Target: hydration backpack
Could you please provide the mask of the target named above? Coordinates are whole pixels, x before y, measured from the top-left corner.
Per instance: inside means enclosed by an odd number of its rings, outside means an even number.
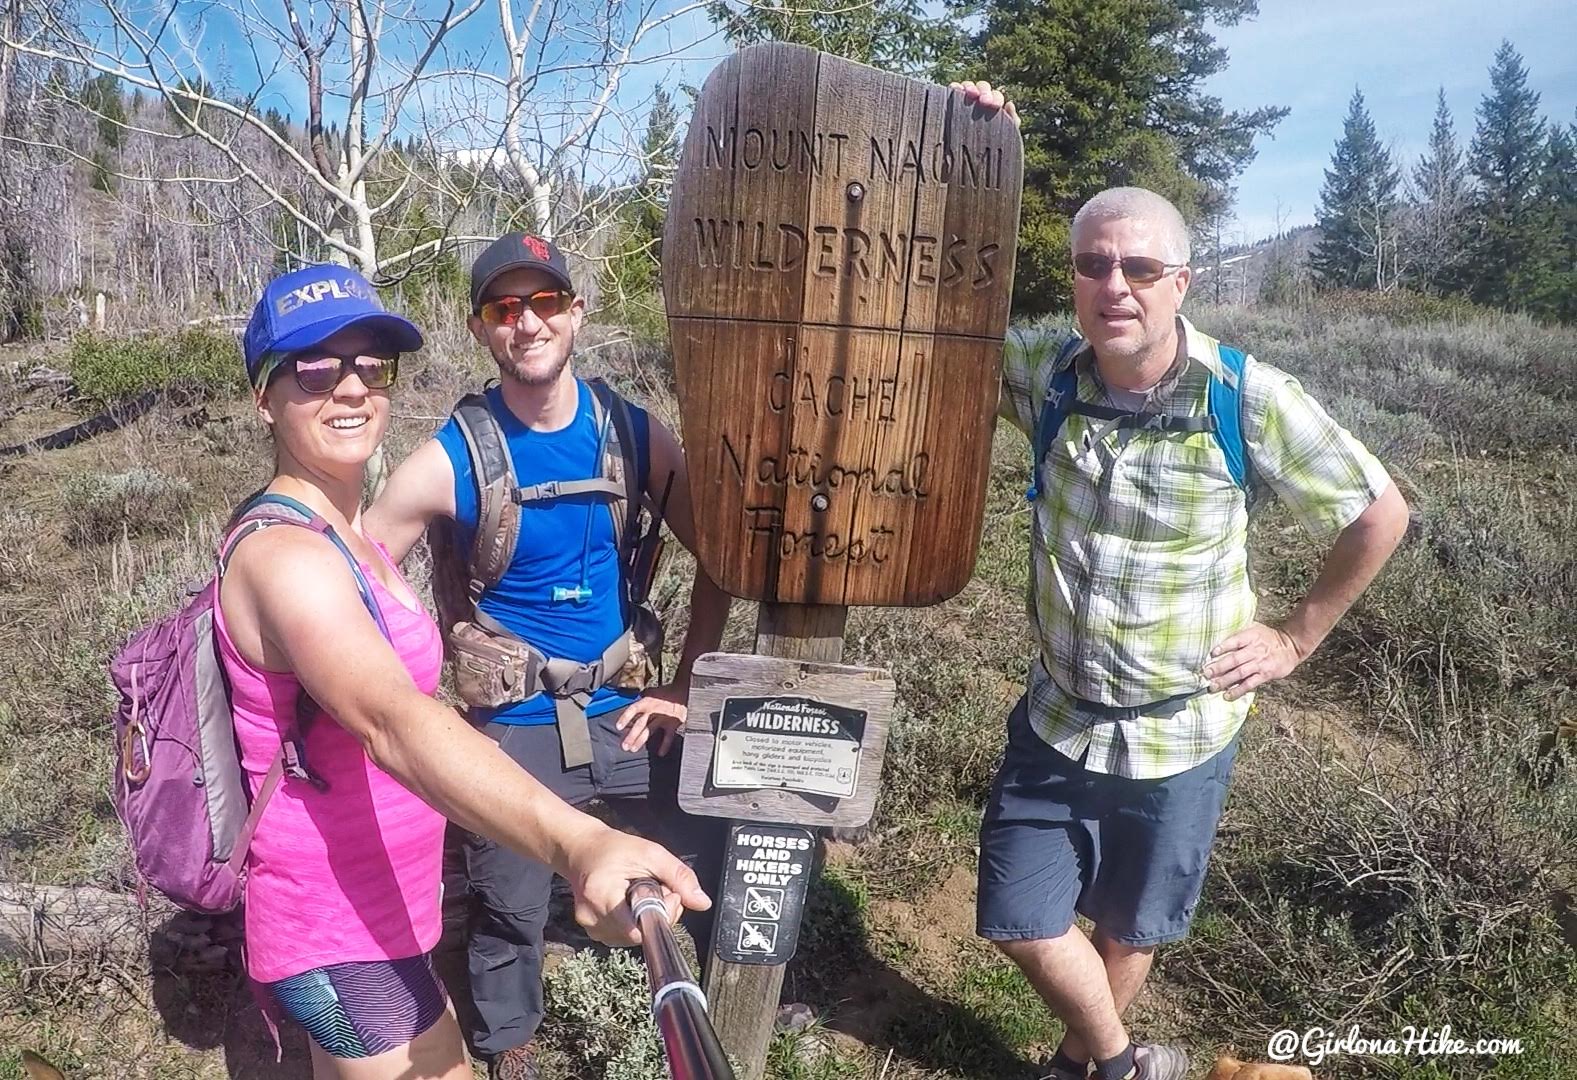
[[[667,491],[655,503],[645,491],[628,404],[601,380],[587,380],[601,447],[599,475],[519,486],[503,430],[484,394],[466,395],[452,411],[466,445],[478,490],[478,523],[469,551],[454,520],[436,517],[426,532],[433,563],[432,590],[457,692],[467,705],[492,709],[544,693],[554,700],[566,768],[591,762],[591,749],[585,709],[593,692],[604,685],[640,690],[659,681],[663,629],[647,601],[661,550],[660,527]],[[485,591],[500,582],[514,559],[522,507],[585,494],[603,500],[610,515],[618,556],[624,633],[596,660],[588,664],[548,656],[507,629],[478,606]],[[565,590],[554,599],[579,599]]]
[[[296,730],[283,742],[254,799],[248,797],[215,626],[220,584],[234,547],[250,533],[279,524],[309,528],[332,541],[350,565],[363,601],[386,638],[388,633],[369,585],[350,549],[324,519],[291,497],[265,493],[247,502],[233,517],[217,554],[215,574],[180,610],[139,630],[111,661],[110,674],[121,699],[114,718],[116,749],[113,804],[128,834],[137,869],[147,884],[188,910],[214,914],[234,909],[243,898],[245,858],[258,821],[283,776],[311,779],[304,766],[301,748],[302,723],[313,705],[304,693],[298,702]]]
[[[1157,413],[1135,413],[1081,401],[1077,399],[1078,375],[1074,357],[1086,342],[1076,334],[1062,346],[1053,365],[1054,373],[1032,435],[1033,457],[1030,486],[1025,497],[1032,502],[1039,494],[1040,469],[1055,437],[1071,413],[1106,421],[1117,421],[1117,427],[1183,433],[1209,432],[1225,456],[1228,470],[1236,485],[1250,496],[1253,492],[1252,464],[1246,453],[1242,428],[1246,354],[1235,348],[1215,342],[1224,375],[1219,377],[1212,371],[1208,386],[1206,415],[1200,416],[1179,416]]]

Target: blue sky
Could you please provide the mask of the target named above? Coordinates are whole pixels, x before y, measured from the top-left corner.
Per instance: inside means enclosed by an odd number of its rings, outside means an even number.
[[[1476,109],[1489,87],[1488,68],[1502,39],[1509,39],[1522,55],[1546,118],[1572,124],[1577,106],[1577,0],[1261,0],[1259,18],[1216,31],[1218,41],[1229,50],[1230,66],[1205,85],[1231,109],[1283,104],[1292,110],[1269,138],[1258,141],[1259,155],[1239,179],[1234,240],[1253,241],[1275,233],[1279,216],[1285,229],[1314,222],[1322,182],[1355,86],[1362,89],[1380,137],[1407,168],[1425,148],[1438,92],[1443,86],[1464,151],[1473,136]],[[659,65],[630,77],[632,94],[660,79],[671,83],[681,77],[698,83],[728,48],[712,35],[681,66]],[[680,46],[684,33],[705,34],[706,22],[697,16],[675,32],[671,45]]]
[[[1260,139],[1258,156],[1238,181],[1237,222],[1229,233],[1234,241],[1257,241],[1275,230],[1313,222],[1322,181],[1354,87],[1362,88],[1380,136],[1406,167],[1416,160],[1427,138],[1438,88],[1443,86],[1464,148],[1472,137],[1476,107],[1488,89],[1488,67],[1501,40],[1508,38],[1522,54],[1546,118],[1570,124],[1577,109],[1577,0],[1261,0],[1259,17],[1238,26],[1216,29],[1218,41],[1230,51],[1229,66],[1205,85],[1230,108],[1247,109],[1269,104],[1289,106],[1292,111],[1268,139]],[[655,83],[699,82],[729,49],[699,10],[675,21],[648,41],[641,54],[647,61],[627,73],[619,99],[634,115],[625,122],[638,129]],[[469,67],[498,69],[497,9],[488,3],[454,40]],[[205,2],[182,6],[197,24],[209,13],[207,43],[221,46],[238,82],[246,83],[245,54],[239,34]],[[592,173],[616,174],[629,169],[620,155],[593,155]],[[273,101],[297,113],[299,89],[287,78]],[[604,139],[623,144],[634,133],[616,123],[603,133]],[[479,86],[481,100],[491,94]]]
[[[166,40],[183,40],[182,70],[195,63],[209,80],[232,94],[252,93],[267,74],[257,107],[280,109],[298,123],[305,123],[307,93],[303,78],[291,62],[295,50],[281,48],[287,25],[281,0],[251,0],[242,19],[228,0],[121,0],[152,25],[174,4],[178,17]],[[616,31],[622,43],[632,29],[637,8],[662,25],[643,36],[620,80],[619,92],[601,125],[583,177],[591,184],[622,178],[632,170],[629,148],[639,141],[655,86],[663,84],[684,102],[677,89],[680,82],[698,82],[732,50],[694,0],[647,0],[624,9]],[[443,53],[430,61],[426,70],[460,73],[440,88],[425,84],[433,139],[453,149],[493,151],[502,135],[503,95],[498,83],[470,77],[471,71],[503,76],[508,62],[496,2],[489,0],[447,37]],[[568,67],[574,74],[546,76],[530,97],[525,133],[528,143],[539,128],[545,140],[555,144],[566,129],[578,127],[588,102],[601,88],[588,89],[584,67],[596,63],[600,39],[590,38],[596,18],[570,6],[561,14],[538,57],[547,69]],[[397,0],[389,7],[424,21],[416,30],[391,17],[382,45],[378,77],[384,86],[396,84],[428,41],[433,21],[445,13],[449,0]],[[343,125],[348,77],[343,29],[327,58],[325,121]],[[296,0],[310,40],[317,41],[339,0]],[[420,95],[412,95],[401,114],[398,135],[421,133]],[[513,14],[517,28],[532,0],[515,0]],[[379,132],[383,114],[369,110],[369,133]],[[454,0],[454,9],[468,8],[470,0]],[[88,11],[102,15],[89,0]]]
[[[1293,109],[1238,181],[1238,239],[1255,240],[1275,232],[1279,202],[1285,228],[1313,222],[1323,179],[1355,86],[1362,89],[1379,135],[1408,166],[1425,148],[1439,87],[1443,86],[1462,146],[1471,141],[1477,106],[1489,89],[1488,68],[1502,39],[1509,39],[1523,56],[1531,87],[1542,94],[1541,107],[1546,118],[1571,124],[1577,104],[1577,0],[1324,0],[1313,5],[1292,0],[1261,0],[1258,19],[1217,32],[1218,41],[1230,50],[1231,64],[1206,87],[1230,108],[1246,109],[1270,103]]]

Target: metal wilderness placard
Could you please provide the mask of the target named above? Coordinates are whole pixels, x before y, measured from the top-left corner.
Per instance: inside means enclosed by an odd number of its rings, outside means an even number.
[[[896,685],[886,670],[767,656],[707,653],[694,663],[684,736],[678,802],[687,813],[749,821],[856,828],[870,820],[879,791],[887,735],[895,707]]]
[[[671,197],[661,258],[701,560],[714,581],[732,594],[764,601],[842,605],[921,605],[941,601],[964,587],[977,557],[1014,264],[1022,168],[1022,142],[1011,120],[970,107],[961,94],[797,46],[769,44],[743,50],[712,71],[695,106]]]
[[[856,793],[861,745],[867,716],[864,711],[799,696],[730,698],[724,702],[714,749],[712,784],[715,788],[757,789],[774,787],[812,794],[850,798]]]

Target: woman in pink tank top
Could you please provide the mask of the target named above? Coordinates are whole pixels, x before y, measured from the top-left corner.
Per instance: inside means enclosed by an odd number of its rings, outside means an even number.
[[[263,811],[248,857],[246,924],[248,968],[279,1008],[309,1031],[316,1077],[438,1077],[461,1080],[472,1075],[458,1025],[429,958],[440,937],[440,866],[445,818],[551,865],[576,889],[578,920],[603,941],[630,942],[636,937],[624,897],[632,880],[651,876],[666,885],[670,914],[710,904],[690,870],[663,848],[609,828],[560,801],[449,708],[432,699],[443,659],[438,629],[380,546],[362,532],[360,500],[366,463],[385,433],[399,354],[422,346],[417,327],[382,308],[368,282],[345,267],[315,266],[289,273],[267,285],[248,325],[243,349],[260,416],[273,433],[276,461],[268,491],[297,500],[326,520],[357,562],[370,596],[364,601],[353,569],[331,540],[311,530],[282,526],[255,531],[236,543],[217,607],[217,636],[231,690],[238,742],[254,792],[285,740],[299,748],[300,774],[286,777]]]

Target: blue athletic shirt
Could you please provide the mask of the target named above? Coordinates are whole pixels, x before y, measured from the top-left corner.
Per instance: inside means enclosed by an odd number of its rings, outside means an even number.
[[[511,564],[498,584],[484,592],[479,606],[499,623],[547,655],[587,663],[595,661],[625,630],[616,546],[606,498],[588,494],[522,506],[518,539]],[[592,391],[578,379],[578,408],[572,423],[555,432],[532,431],[509,410],[497,385],[484,392],[504,434],[519,486],[600,476],[604,433],[597,428]],[[478,489],[465,439],[453,417],[435,435],[448,455],[455,475],[455,517],[466,550],[470,550],[478,520]],[[544,725],[556,722],[553,700],[543,693],[497,709],[473,710],[482,719],[517,725]],[[647,413],[631,403],[629,410],[640,477],[648,474],[649,422]],[[604,686],[594,693],[586,711],[593,716],[624,707],[636,698],[636,692]],[[553,600],[554,586],[572,590],[583,584],[592,591],[588,600]],[[613,419],[608,415],[605,426],[611,438]]]

